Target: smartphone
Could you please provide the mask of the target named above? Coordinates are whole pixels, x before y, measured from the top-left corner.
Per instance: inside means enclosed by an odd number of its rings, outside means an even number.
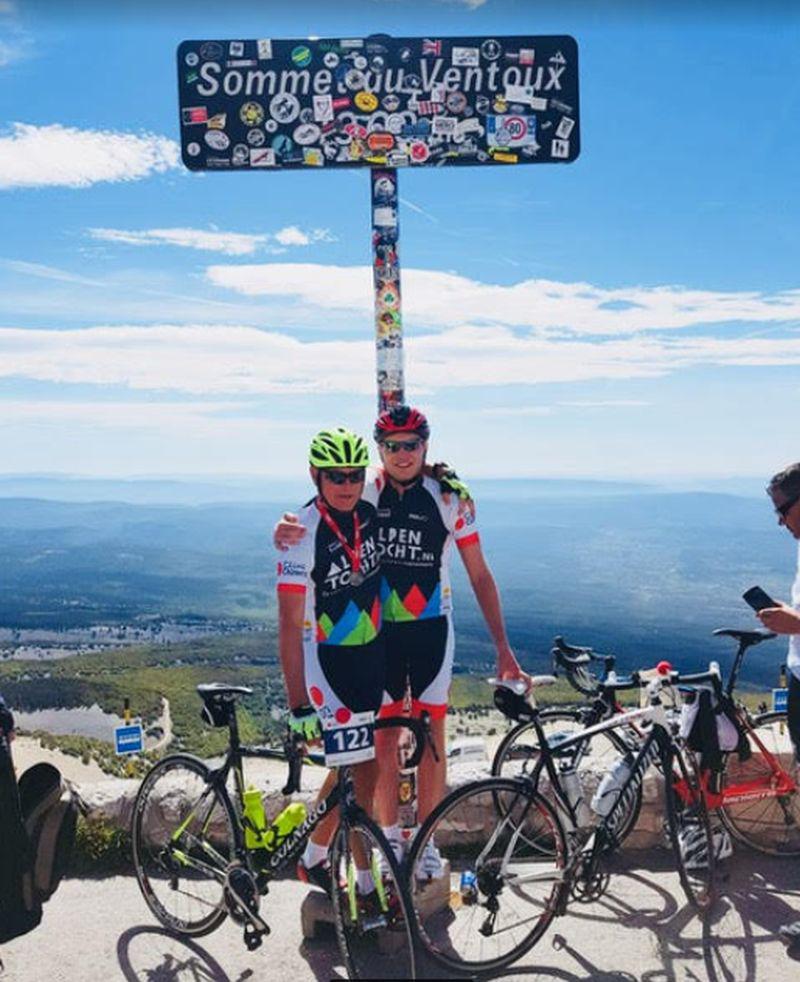
[[[759,586],[753,586],[746,591],[741,597],[754,611],[758,612],[767,608],[772,608],[780,605],[775,601]]]

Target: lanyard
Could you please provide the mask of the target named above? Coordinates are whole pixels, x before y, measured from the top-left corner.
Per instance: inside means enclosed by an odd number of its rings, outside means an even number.
[[[357,512],[353,509],[354,539],[354,545],[350,547],[338,524],[331,515],[326,505],[321,498],[317,499],[317,507],[325,522],[341,544],[351,564],[351,583],[356,586],[363,582],[363,577],[360,573],[361,533]]]

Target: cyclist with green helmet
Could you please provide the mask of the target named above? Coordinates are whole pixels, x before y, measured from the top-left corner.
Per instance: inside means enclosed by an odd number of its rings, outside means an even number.
[[[306,741],[325,739],[326,756],[332,764],[358,763],[353,772],[357,799],[370,810],[377,773],[369,721],[380,709],[385,683],[385,655],[380,635],[381,615],[377,514],[374,506],[361,499],[370,456],[364,439],[342,427],[320,431],[312,440],[309,453],[310,475],[318,492],[298,513],[308,533],[283,553],[277,567],[280,656],[287,690],[291,728]],[[334,822],[333,816],[315,828],[299,872],[315,870],[309,878],[326,889],[328,874],[323,864]],[[357,870],[358,889],[367,902],[376,888],[369,871]],[[357,743],[356,758],[347,753]],[[321,800],[330,788],[327,784],[319,795]]]

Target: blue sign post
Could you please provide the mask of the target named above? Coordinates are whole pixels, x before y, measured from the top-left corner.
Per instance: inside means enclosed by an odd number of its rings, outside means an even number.
[[[117,755],[122,755],[135,754],[143,752],[144,746],[144,737],[142,725],[137,723],[122,725],[115,728],[114,733],[115,751]]]
[[[776,688],[772,690],[772,712],[786,712],[788,705],[788,689],[784,688]]]

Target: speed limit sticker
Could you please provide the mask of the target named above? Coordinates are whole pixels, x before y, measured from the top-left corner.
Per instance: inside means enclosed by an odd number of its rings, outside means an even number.
[[[487,142],[489,146],[508,148],[530,145],[536,143],[536,117],[528,115],[496,115],[486,117],[486,128]]]

